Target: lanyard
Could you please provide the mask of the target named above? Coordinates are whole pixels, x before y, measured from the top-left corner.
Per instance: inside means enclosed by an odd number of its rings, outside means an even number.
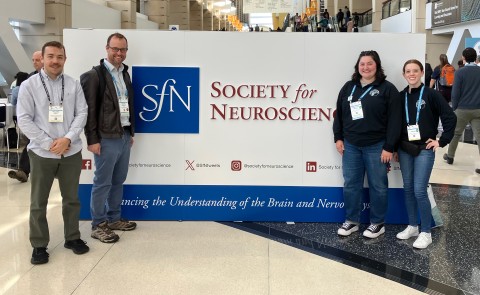
[[[373,87],[373,85],[371,86],[365,91],[363,93],[358,100],[358,101],[362,101],[361,100]],[[348,102],[349,100],[350,104],[353,98],[354,91],[356,90],[356,86],[355,84],[350,95],[348,98]]]
[[[121,92],[125,91],[124,92],[126,97],[128,97],[128,93],[126,89],[124,90],[123,85],[120,80],[118,83],[117,80],[110,69],[105,65],[105,66],[110,74],[114,83],[115,88],[116,90],[117,96],[120,100],[121,94]],[[120,75],[120,71],[117,70],[117,71]],[[120,87],[120,91],[119,89]]]
[[[49,93],[44,80],[42,73],[39,73],[40,78],[42,83],[48,99],[51,106],[52,102]],[[61,104],[63,104],[64,96],[64,77],[62,74],[62,85],[61,100]]]
[[[422,86],[417,104],[416,123],[416,125],[418,125],[420,113],[422,98],[425,86]],[[405,105],[406,115],[406,119],[407,127],[409,124],[409,119],[408,102],[407,95],[408,91],[406,91],[405,94]]]

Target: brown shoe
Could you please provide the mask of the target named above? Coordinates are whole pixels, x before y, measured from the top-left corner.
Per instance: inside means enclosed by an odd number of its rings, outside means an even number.
[[[17,170],[17,171],[12,170],[8,172],[8,176],[13,179],[15,179],[23,183],[28,181],[28,176],[25,172],[21,170]]]
[[[135,229],[137,225],[135,222],[126,220],[127,219],[121,219],[117,221],[112,223],[108,223],[108,228],[110,228],[112,230],[117,230],[128,231],[133,230]]]
[[[110,229],[109,229],[107,225],[107,221],[104,221],[96,226],[96,228],[92,230],[91,237],[99,240],[104,243],[113,243],[118,241],[119,240],[119,236],[114,232]]]

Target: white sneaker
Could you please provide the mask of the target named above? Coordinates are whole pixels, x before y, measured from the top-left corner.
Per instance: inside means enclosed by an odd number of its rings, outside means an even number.
[[[358,231],[359,229],[359,225],[354,223],[347,221],[343,223],[342,227],[339,228],[337,232],[338,235],[343,236],[348,236],[354,232]]]
[[[428,247],[432,242],[431,233],[429,233],[421,232],[416,240],[413,244],[413,247],[419,249],[424,249]]]
[[[415,236],[417,236],[419,235],[418,226],[412,226],[408,225],[406,229],[396,235],[397,238],[403,240],[405,240]]]

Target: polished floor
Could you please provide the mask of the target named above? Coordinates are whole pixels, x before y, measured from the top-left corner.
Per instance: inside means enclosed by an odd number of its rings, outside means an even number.
[[[274,223],[160,222],[138,222],[138,229],[130,232],[119,232],[121,240],[114,244],[104,244],[90,238],[90,221],[80,221],[82,236],[91,248],[89,253],[77,256],[63,246],[63,226],[58,185],[53,186],[48,211],[51,240],[49,246],[50,260],[49,264],[34,266],[30,264],[31,250],[28,238],[29,183],[22,184],[7,177],[7,168],[0,168],[0,294],[256,294],[480,294],[480,196],[479,191],[480,177],[473,169],[480,166],[477,145],[460,144],[454,165],[448,165],[441,160],[444,149],[438,152],[431,181],[445,224],[433,230],[434,243],[427,250],[413,250],[412,241],[398,242],[394,236],[402,227],[398,225],[388,225],[386,235],[378,239],[366,240],[356,234],[344,240],[336,235],[338,224],[320,223],[302,223],[296,224]],[[16,166],[17,153],[0,153],[0,166]]]

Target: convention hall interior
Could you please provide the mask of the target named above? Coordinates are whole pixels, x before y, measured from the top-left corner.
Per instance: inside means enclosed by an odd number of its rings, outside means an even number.
[[[57,180],[53,184],[47,211],[50,233],[49,264],[32,265],[30,261],[32,250],[29,240],[30,181],[21,182],[8,176],[9,171],[18,169],[21,153],[26,147],[27,140],[15,121],[15,107],[9,102],[18,71],[33,72],[32,54],[49,41],[63,41],[64,29],[102,29],[125,32],[132,30],[161,31],[200,31],[219,34],[315,34],[320,37],[325,34],[425,34],[425,62],[435,67],[441,54],[446,54],[451,64],[457,68],[468,39],[480,38],[480,2],[473,0],[292,0],[288,1],[230,0],[2,0],[0,12],[0,120],[2,141],[0,155],[0,294],[230,294],[296,294],[480,294],[480,234],[476,229],[480,227],[480,174],[476,172],[480,166],[477,142],[469,125],[464,132],[453,165],[443,159],[448,147],[440,148],[436,153],[430,184],[443,223],[431,229],[433,242],[426,250],[412,248],[413,240],[398,240],[395,235],[404,228],[405,224],[387,224],[385,234],[375,239],[367,239],[360,234],[341,237],[336,234],[341,223],[330,222],[226,221],[137,220],[138,228],[133,231],[117,232],[121,239],[115,243],[101,243],[91,237],[91,220],[80,220],[80,231],[91,250],[84,255],[74,255],[64,247],[62,208],[62,199]],[[336,17],[337,12],[348,7],[351,19],[339,22]],[[438,7],[445,9],[450,16],[438,23]],[[296,14],[307,20],[301,28],[297,24]],[[17,135],[7,143],[11,131]],[[251,44],[251,53],[260,49]],[[130,46],[149,46],[147,42]],[[284,53],[287,60],[291,53]],[[460,11],[449,14],[455,8]]]

